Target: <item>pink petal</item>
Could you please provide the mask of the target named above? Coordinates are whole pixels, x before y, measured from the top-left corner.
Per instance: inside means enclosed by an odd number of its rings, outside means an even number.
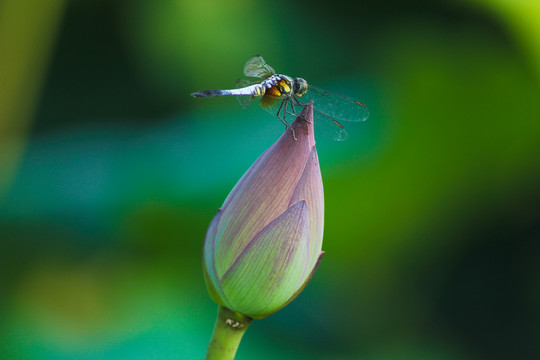
[[[308,226],[307,207],[305,201],[299,201],[270,223],[257,234],[223,276],[221,282],[231,307],[242,314],[257,318],[278,308],[292,296],[304,282],[311,268],[307,269],[308,257]]]
[[[263,153],[238,182],[225,201],[222,208],[223,212],[217,231],[216,252],[220,254],[216,263],[216,273],[221,276],[232,264],[252,238],[269,223],[285,211],[289,206],[291,198],[304,171],[314,145],[312,106],[307,106],[301,114],[312,122],[309,123],[299,116],[291,126],[294,129],[297,141],[293,138],[291,129],[287,130],[268,150]]]
[[[226,298],[219,281],[219,277],[217,274],[215,265],[216,237],[217,228],[221,218],[222,212],[220,208],[218,212],[214,217],[210,224],[205,237],[205,241],[203,249],[203,266],[205,270],[205,274],[208,278],[207,281],[207,285],[210,294],[219,297],[221,301],[214,299],[218,304],[226,301]]]
[[[310,256],[312,260],[310,263],[310,267],[314,266],[318,256],[321,250],[322,246],[324,223],[324,199],[322,179],[319,164],[316,148],[313,147],[306,163],[303,173],[298,182],[294,192],[291,197],[290,204],[295,203],[300,200],[305,200],[308,205],[308,218],[310,238]]]

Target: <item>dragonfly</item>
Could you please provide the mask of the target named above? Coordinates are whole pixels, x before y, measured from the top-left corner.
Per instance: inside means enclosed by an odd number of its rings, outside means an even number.
[[[265,61],[260,55],[256,55],[247,61],[244,67],[244,75],[249,78],[237,80],[236,89],[218,90],[203,90],[190,95],[204,98],[222,96],[236,96],[243,108],[247,108],[252,100],[259,98],[261,107],[274,116],[278,117],[288,129],[287,115],[297,116],[312,99],[313,103],[313,114],[315,127],[333,140],[340,141],[346,140],[348,135],[344,127],[340,122],[356,122],[365,121],[369,115],[367,107],[361,102],[345,96],[326,91],[312,85],[308,85],[307,81],[302,78],[293,78],[286,75],[278,74]]]

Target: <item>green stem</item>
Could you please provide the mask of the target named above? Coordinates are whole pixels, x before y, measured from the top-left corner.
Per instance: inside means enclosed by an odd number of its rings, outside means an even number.
[[[210,342],[205,360],[233,360],[243,335],[252,320],[252,319],[239,313],[230,310],[222,306],[219,306],[217,319],[211,341]]]

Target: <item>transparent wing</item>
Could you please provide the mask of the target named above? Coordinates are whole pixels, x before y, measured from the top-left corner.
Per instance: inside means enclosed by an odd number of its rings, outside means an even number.
[[[253,85],[259,83],[260,81],[253,79],[237,79],[235,88],[241,88]],[[244,109],[247,109],[250,103],[254,97],[252,96],[247,95],[243,95],[239,96],[236,96],[236,97],[240,104]]]
[[[244,75],[250,77],[264,78],[264,79],[269,77],[275,74],[274,69],[268,65],[260,55],[257,55],[252,58],[248,60],[244,67]]]
[[[343,141],[348,138],[348,134],[342,125],[336,120],[321,112],[314,108],[313,112],[315,132],[316,135],[321,134],[330,139],[337,141]],[[289,124],[291,124],[302,111],[306,103],[303,103],[296,98],[289,100],[279,99],[269,106],[261,107],[271,115],[280,119]]]
[[[274,98],[276,99],[271,99],[263,97],[261,100],[262,102],[264,98],[264,102],[265,103],[261,104],[261,108],[274,117],[278,117],[279,119],[283,119],[283,115],[281,110],[284,99]],[[284,121],[290,124],[295,119],[294,115],[286,114]],[[277,113],[279,109],[279,114]],[[290,104],[289,107],[290,110]]]
[[[315,135],[321,134],[326,137],[333,140],[338,141],[344,141],[348,139],[348,134],[342,125],[335,119],[317,109],[314,101],[313,115],[314,119]],[[299,114],[307,103],[308,102],[304,102],[305,95],[300,102],[299,97],[294,100],[296,112]]]
[[[300,98],[298,98],[302,103],[306,104],[311,100],[313,100],[313,107],[320,113],[326,115],[326,117],[338,121],[350,121],[355,122],[367,120],[369,112],[366,106],[362,103],[349,97],[329,92],[310,85],[306,94]]]
[[[313,113],[314,117],[314,121],[315,133],[321,133],[325,136],[333,140],[338,141],[344,141],[348,139],[348,134],[342,125],[336,120],[329,117],[325,114],[321,112],[314,108],[314,112]]]

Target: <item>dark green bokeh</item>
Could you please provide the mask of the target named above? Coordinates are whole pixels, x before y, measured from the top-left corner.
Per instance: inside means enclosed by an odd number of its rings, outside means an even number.
[[[204,235],[209,222],[243,172],[284,131],[280,123],[255,106],[244,112],[233,98],[195,99],[188,94],[198,90],[233,86],[248,58],[259,53],[279,72],[303,78],[326,89],[354,97],[366,103],[372,115],[366,123],[346,124],[350,139],[342,144],[317,136],[326,199],[325,257],[313,280],[302,295],[279,313],[251,325],[240,347],[237,359],[538,359],[540,288],[540,30],[530,20],[540,9],[533,1],[398,1],[328,2],[108,1],[69,1],[57,12],[58,30],[29,68],[45,68],[41,81],[38,72],[24,75],[21,81],[36,84],[36,98],[25,134],[11,137],[24,151],[12,154],[10,167],[0,184],[0,359],[203,359],[218,309],[206,294],[200,261]],[[21,92],[21,104],[32,103],[33,92]],[[17,42],[33,41],[22,30]]]

